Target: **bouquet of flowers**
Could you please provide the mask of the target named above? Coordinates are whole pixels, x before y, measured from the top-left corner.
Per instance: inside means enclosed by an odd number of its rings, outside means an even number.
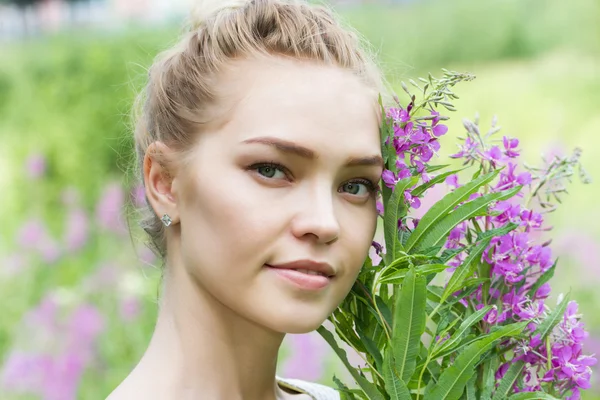
[[[571,156],[547,159],[541,168],[524,165],[526,171],[518,173],[519,140],[504,136],[501,141],[492,138],[499,130],[494,117],[490,131],[482,134],[478,121],[463,120],[466,134],[461,140],[460,151],[450,157],[464,160],[460,169],[440,172],[449,165],[433,165],[429,163],[440,146],[438,138],[449,130],[442,122],[448,118],[435,110],[456,111],[451,101],[458,97],[451,90],[456,83],[473,79],[473,75],[444,70],[444,77],[409,81],[419,93],[419,101],[406,84],[401,85],[411,100],[404,108],[394,96],[396,106],[387,108],[380,100],[383,118],[381,133],[385,169],[381,177],[384,183],[378,208],[383,221],[385,243],[373,242],[378,260],[367,259],[349,295],[330,317],[337,337],[356,351],[365,362],[365,367],[353,367],[332,333],[322,325],[318,330],[348,368],[358,387],[352,390],[334,376],[342,399],[394,400],[515,399],[579,399],[581,389],[588,388],[594,357],[582,354],[582,341],[587,335],[577,311],[577,303],[562,294],[553,310],[546,303],[550,290],[549,282],[558,264],[551,257],[550,241],[536,245],[537,236],[543,230],[544,214],[553,210],[561,192],[566,192],[563,183],[577,171],[584,184],[591,182],[579,161],[581,150],[576,149]],[[419,219],[408,216],[410,209],[420,207],[420,200],[427,190],[442,182],[452,189]],[[459,185],[458,174],[472,171],[471,180]]]

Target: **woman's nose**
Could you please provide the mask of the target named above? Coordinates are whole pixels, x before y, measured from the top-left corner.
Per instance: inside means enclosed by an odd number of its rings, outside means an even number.
[[[324,244],[332,242],[338,238],[340,231],[340,226],[336,215],[336,211],[334,205],[334,197],[330,189],[322,188],[318,188],[297,197],[297,201],[300,203],[296,209],[299,210],[292,223],[292,229],[295,236],[299,238],[306,236],[315,236],[319,242]]]

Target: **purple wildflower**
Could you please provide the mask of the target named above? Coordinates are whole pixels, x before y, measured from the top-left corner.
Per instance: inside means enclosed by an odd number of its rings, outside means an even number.
[[[475,140],[470,137],[467,137],[464,142],[463,146],[460,147],[460,151],[450,156],[452,158],[463,158],[465,161],[465,163],[472,161],[477,160],[479,156],[479,144]]]
[[[398,181],[398,179],[395,174],[392,171],[385,169],[382,174],[382,179],[387,187],[393,189]]]
[[[433,134],[436,138],[442,136],[446,134],[448,130],[448,126],[441,124],[439,124],[440,119],[435,117],[432,121],[432,130]],[[431,111],[431,115],[440,116],[439,112],[435,111]]]
[[[525,172],[515,175],[515,171],[517,166],[515,163],[507,162],[507,169],[500,172],[500,177],[499,181],[495,187],[494,186],[494,191],[501,191],[509,189],[521,185],[526,185],[531,183],[532,178],[530,172]]]
[[[519,146],[519,141],[516,137],[511,139],[505,136],[504,135],[503,140],[504,152],[505,156],[511,158],[515,158],[519,156],[519,152],[515,149]]]
[[[445,181],[446,184],[454,189],[455,189],[461,186],[460,185],[458,181],[458,175],[456,174],[452,174],[447,177]]]
[[[377,200],[376,203],[376,209],[379,216],[383,216],[384,212],[384,209],[382,201]]]

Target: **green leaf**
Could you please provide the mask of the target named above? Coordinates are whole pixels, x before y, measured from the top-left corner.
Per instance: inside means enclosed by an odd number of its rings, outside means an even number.
[[[421,276],[416,276],[414,269],[411,269],[406,276],[404,283],[399,293],[396,297],[392,335],[392,344],[396,370],[400,378],[405,382],[409,382],[411,377],[415,370],[416,366],[416,359],[418,354],[421,337],[425,329],[426,315],[426,285],[425,278]]]
[[[541,275],[528,291],[528,295],[530,298],[534,298],[535,294],[540,287],[551,279],[554,275],[555,269],[558,261],[558,257],[552,266]]]
[[[429,247],[443,244],[450,231],[460,223],[476,215],[486,209],[493,202],[504,200],[514,196],[521,191],[522,186],[518,186],[505,191],[491,193],[475,198],[475,199],[463,204],[446,216],[441,218],[434,224],[430,226],[430,229],[422,235],[418,243],[414,243],[412,247],[408,245],[417,230],[414,231],[406,245],[405,252],[412,253],[418,252]],[[421,222],[417,225],[417,229],[421,226]]]
[[[454,190],[446,195],[439,201],[433,205],[421,219],[417,227],[413,232],[411,236],[407,241],[405,251],[409,252],[433,226],[441,219],[450,213],[458,204],[467,199],[470,195],[478,190],[482,186],[492,181],[500,171],[500,168],[474,180]]]
[[[446,263],[460,253],[464,251],[468,251],[471,247],[475,247],[474,246],[473,244],[468,244],[468,245],[454,249],[445,249],[439,257],[439,259],[442,263]]]
[[[373,359],[375,363],[375,368],[380,369],[383,363],[382,357],[379,349],[376,343],[367,335],[365,333],[360,324],[357,324],[356,329],[358,333],[359,337],[368,353]]]
[[[473,275],[477,267],[483,252],[490,243],[491,239],[482,242],[478,245],[468,254],[463,263],[459,266],[457,268],[452,275],[441,297],[441,303],[443,303],[448,297],[462,288],[465,280]]]
[[[433,318],[437,325],[436,328],[435,337],[444,338],[460,321],[461,323],[461,318],[454,317],[452,313],[447,309],[442,313],[438,313]],[[440,346],[443,344],[438,342],[433,342],[431,348],[432,350],[436,346]]]
[[[503,338],[517,335],[521,333],[529,321],[525,321],[502,327],[480,338],[469,346],[457,356],[452,365],[443,372],[436,387],[424,400],[455,400],[459,399],[463,392],[467,382],[474,374],[476,365],[480,362],[483,354],[490,350],[497,340]]]
[[[451,347],[441,349],[437,355],[436,353],[436,358],[443,358],[451,354],[456,354],[464,348],[470,345],[480,339],[480,337],[473,334],[468,334],[465,338],[458,343]]]
[[[499,360],[498,356],[494,356],[485,360],[482,365],[483,371],[482,382],[483,380],[483,387],[480,396],[480,400],[491,400],[492,391],[494,387],[495,381],[495,373],[499,367]]]
[[[389,263],[382,274],[382,278],[383,277],[387,276],[397,270],[402,269],[408,269],[412,261],[413,257],[408,255],[404,255],[406,256],[400,256],[396,258],[393,262]]]
[[[381,297],[376,295],[375,298],[376,303],[379,310],[389,327],[393,327],[393,321],[392,312],[388,306],[385,302]]]
[[[434,354],[447,350],[458,344],[463,337],[473,325],[480,321],[494,306],[487,306],[470,315],[465,319],[451,337],[444,342],[434,348]],[[445,335],[446,332],[444,332],[439,336]]]
[[[471,179],[475,179],[479,177],[483,169],[480,167],[473,175]]]
[[[560,400],[546,393],[542,392],[522,392],[520,393],[516,393],[509,397],[509,400]]]
[[[509,395],[513,388],[514,384],[520,376],[525,364],[524,360],[520,360],[512,364],[506,372],[494,394],[493,400],[503,400]]]
[[[424,394],[423,398],[426,399],[427,399],[430,394],[435,388],[437,384],[437,382],[434,382],[433,378],[432,380],[430,380],[425,388],[424,393],[422,394]]]
[[[570,293],[567,293],[561,302],[556,309],[551,312],[538,326],[532,337],[538,334],[540,335],[540,339],[543,343],[547,336],[562,319],[570,298]]]
[[[450,164],[436,165],[434,165],[426,164],[426,168],[425,168],[427,173],[431,173],[447,167],[451,165]]]
[[[356,328],[361,325],[366,326],[373,322],[371,319],[365,316],[363,311],[366,310],[376,321],[378,325],[383,325],[382,321],[381,321],[379,316],[376,311],[368,300],[362,297],[354,296],[354,298],[356,301],[356,308],[361,310],[363,313],[363,318],[359,320],[360,319],[354,319]],[[335,311],[333,314],[335,315]]]
[[[388,117],[386,111],[381,94],[379,94],[378,101],[381,110],[382,120],[380,127],[380,137],[381,145],[384,146],[386,141],[388,137],[390,137],[392,123]]]
[[[356,368],[349,363],[345,349],[340,348],[332,333],[323,326],[322,325],[316,330],[325,340],[338,356],[347,369],[358,384],[368,397],[369,400],[385,400],[384,396],[379,391],[376,385],[366,379],[364,376],[360,375]]]
[[[478,400],[476,394],[476,389],[475,384],[477,379],[477,375],[474,374],[473,377],[468,380],[466,385],[465,394],[465,399],[468,400]]]
[[[332,378],[333,381],[336,385],[340,396],[340,400],[356,400],[356,398],[350,389],[334,375]]]
[[[415,269],[416,274],[420,276],[426,276],[430,274],[436,274],[446,269],[451,267],[450,265],[440,264],[425,264],[417,267]],[[409,269],[407,268],[405,269],[399,270],[381,279],[379,283],[396,284],[401,284],[404,280],[407,273]]]
[[[393,370],[395,363],[391,352],[388,347],[384,361],[384,368],[383,373],[386,391],[390,396],[390,400],[411,400],[410,392],[404,381],[399,376],[398,372]]]
[[[410,177],[402,180],[397,183],[392,194],[387,202],[384,206],[384,236],[386,248],[386,253],[384,256],[386,264],[390,264],[396,257],[397,252],[402,249],[398,239],[398,219],[406,213],[406,207],[404,199],[404,192],[406,188],[412,186],[418,181],[419,177]]]
[[[354,323],[351,316],[345,313],[338,308],[331,314],[334,320],[334,324],[337,329],[342,332],[345,338],[349,341],[349,345],[361,351],[365,350],[362,345],[361,341],[354,330]]]

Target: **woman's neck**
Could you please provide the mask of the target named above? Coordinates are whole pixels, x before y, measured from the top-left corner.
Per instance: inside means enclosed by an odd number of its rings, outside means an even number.
[[[236,400],[272,400],[289,397],[278,387],[275,379],[278,351],[285,335],[268,329],[238,315],[221,303],[185,272],[181,271],[171,271],[166,279],[155,330],[149,345],[140,362],[121,386],[136,392],[135,398],[156,399],[195,399],[202,398]],[[142,389],[147,395],[139,396]]]

